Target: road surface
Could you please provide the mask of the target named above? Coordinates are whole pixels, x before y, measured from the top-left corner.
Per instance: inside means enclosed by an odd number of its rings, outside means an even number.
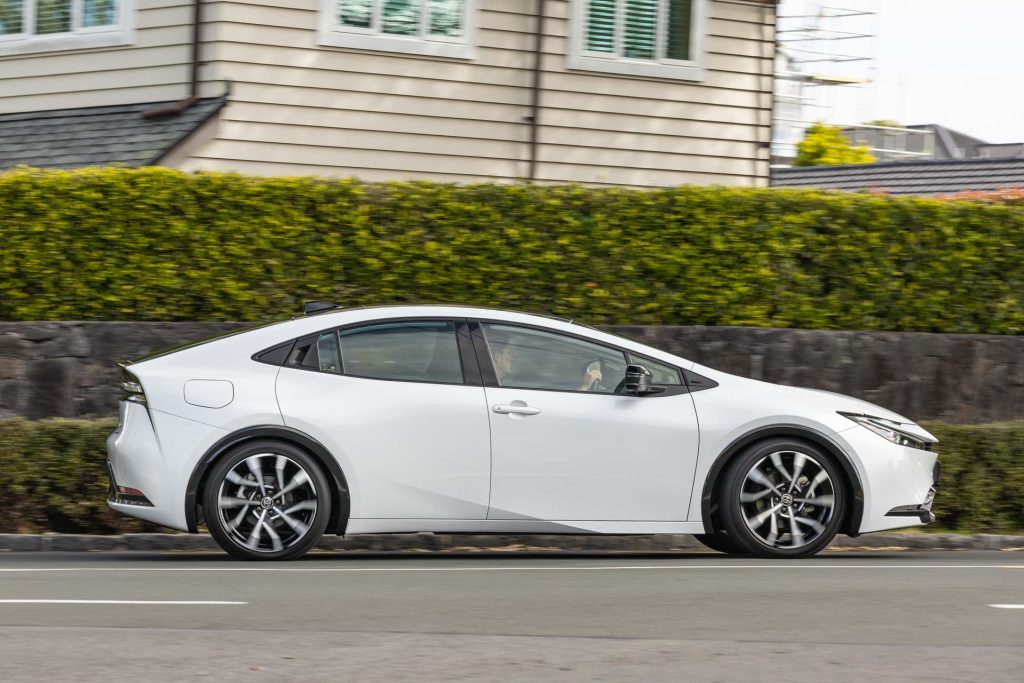
[[[303,561],[277,564],[240,563],[217,553],[5,553],[0,556],[0,681],[324,680],[723,680],[1024,681],[1024,552],[832,552],[804,561],[768,561],[701,553],[666,555],[567,555],[563,554],[385,555],[315,553]]]

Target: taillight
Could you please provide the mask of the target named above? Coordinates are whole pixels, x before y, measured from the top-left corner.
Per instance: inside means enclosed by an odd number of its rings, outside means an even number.
[[[118,363],[122,376],[122,381],[118,384],[122,392],[121,400],[139,403],[145,405],[147,402],[143,388],[137,376],[136,376],[127,369],[127,365],[123,363]]]

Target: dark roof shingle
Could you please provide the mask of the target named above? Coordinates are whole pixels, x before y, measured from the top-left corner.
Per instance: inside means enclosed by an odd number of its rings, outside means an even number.
[[[223,97],[201,99],[179,115],[148,119],[142,116],[143,112],[169,103],[145,103],[57,110],[0,114],[0,170],[22,165],[43,168],[72,168],[88,166],[120,165],[132,167],[153,164],[222,108],[227,100]]]
[[[771,170],[770,185],[775,187],[812,188],[857,191],[869,190],[886,192],[891,194],[932,195],[950,194],[967,190],[998,190],[1012,188],[1024,188],[1024,158],[1005,158],[1001,159],[980,159],[901,161],[854,165],[775,168]]]

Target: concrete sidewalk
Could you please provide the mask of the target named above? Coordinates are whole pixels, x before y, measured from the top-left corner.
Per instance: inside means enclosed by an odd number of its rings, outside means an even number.
[[[682,534],[627,536],[603,535],[504,535],[419,533],[401,534],[357,535],[347,537],[325,536],[317,547],[322,550],[365,552],[568,552],[633,553],[705,550],[693,536]],[[138,533],[109,536],[47,533],[43,534],[0,534],[0,551],[58,551],[175,550],[179,551],[220,550],[209,534]],[[934,533],[873,533],[854,538],[839,536],[829,548],[835,550],[869,549],[952,550],[989,550],[1024,551],[1024,536],[988,534],[966,535]]]

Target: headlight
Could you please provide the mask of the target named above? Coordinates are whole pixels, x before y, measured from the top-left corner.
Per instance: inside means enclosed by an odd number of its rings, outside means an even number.
[[[883,418],[862,414],[838,412],[842,415],[893,443],[902,446],[924,450],[930,450],[930,445],[918,437],[900,429],[901,423]]]

